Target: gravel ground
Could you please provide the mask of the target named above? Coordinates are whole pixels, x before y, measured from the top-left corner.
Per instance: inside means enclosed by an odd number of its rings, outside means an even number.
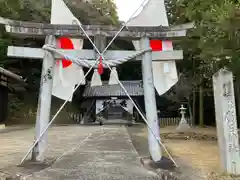
[[[188,178],[195,180],[240,180],[240,177],[233,177],[225,174],[219,173],[220,169],[219,170],[220,165],[219,158],[218,153],[219,155],[218,147],[216,139],[216,129],[211,127],[207,128],[196,128],[192,129],[192,131],[185,134],[180,134],[175,132],[176,127],[168,127],[160,129],[162,140],[170,152],[174,157],[174,159],[180,167],[180,173],[187,175]],[[144,156],[148,154],[147,139],[147,131],[146,126],[143,125],[141,126],[128,127],[129,134],[132,134],[133,145],[136,141],[135,146],[137,150],[140,149],[139,153]],[[145,148],[145,151],[142,150]]]
[[[140,156],[144,157],[149,156],[148,150],[148,146],[147,137],[145,133],[145,127],[144,125],[141,125],[137,126],[127,127],[127,129],[130,135],[134,146],[138,152]],[[174,157],[174,159],[177,163],[180,168],[177,168],[175,171],[175,177],[176,175],[179,179],[186,180],[200,180],[204,179],[199,174],[197,170],[195,170],[180,158],[178,157]],[[164,156],[167,156],[166,153],[163,152]]]

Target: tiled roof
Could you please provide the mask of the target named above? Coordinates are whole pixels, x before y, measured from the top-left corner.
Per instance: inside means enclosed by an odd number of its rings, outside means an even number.
[[[89,83],[84,90],[83,97],[126,97],[126,95],[124,91],[119,84],[112,85],[108,85],[108,82],[103,82],[103,85],[101,86],[97,86],[91,87]],[[142,81],[121,81],[121,82],[126,89],[130,96],[143,96],[144,94],[143,88]]]

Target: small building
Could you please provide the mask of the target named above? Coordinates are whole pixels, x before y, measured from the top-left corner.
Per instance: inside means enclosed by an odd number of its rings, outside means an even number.
[[[134,106],[131,100],[130,100],[120,84],[109,85],[107,81],[103,81],[103,86],[97,86],[91,87],[89,82],[86,86],[83,92],[83,99],[82,106],[83,118],[82,123],[86,123],[95,122],[97,116],[101,116],[106,120],[120,120],[124,119],[128,121],[132,121],[134,114]],[[138,101],[139,98],[143,98],[144,94],[143,85],[142,81],[121,81],[121,82],[126,90],[132,98],[137,106],[140,108]]]

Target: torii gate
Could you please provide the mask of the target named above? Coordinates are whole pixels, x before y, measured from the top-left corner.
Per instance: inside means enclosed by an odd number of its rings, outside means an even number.
[[[94,60],[102,55],[96,50],[70,50],[56,49],[56,37],[62,36],[69,37],[85,38],[94,37],[97,48],[102,52],[106,46],[106,38],[113,37],[115,38],[116,32],[119,38],[123,38],[131,40],[140,40],[140,51],[115,51],[107,50],[104,54],[104,59],[103,64],[105,68],[118,65],[120,61],[124,62],[131,59],[140,60],[142,61],[142,68],[144,88],[145,104],[147,104],[146,109],[147,120],[146,122],[149,126],[149,130],[152,133],[149,137],[149,150],[152,158],[156,162],[161,160],[161,150],[159,145],[160,141],[159,132],[159,126],[157,116],[155,93],[153,82],[152,61],[160,61],[179,60],[183,58],[183,53],[181,50],[165,51],[157,51],[151,52],[149,39],[168,39],[182,37],[186,35],[186,30],[192,28],[190,24],[185,25],[170,27],[165,26],[161,27],[131,27],[123,28],[120,32],[118,27],[109,26],[87,25],[80,25],[80,29],[78,25],[54,25],[30,22],[16,21],[2,18],[0,22],[5,25],[6,31],[16,38],[35,37],[42,38],[46,38],[46,45],[43,49],[37,48],[20,47],[12,46],[8,47],[8,56],[22,58],[43,59],[43,64],[40,88],[39,100],[36,127],[36,141],[33,146],[34,147],[33,156],[32,156],[34,160],[44,160],[44,153],[47,147],[47,135],[43,133],[50,125],[56,116],[56,114],[48,125],[50,115],[51,99],[51,95],[53,80],[53,68],[55,63],[55,59],[65,58],[67,57],[75,63],[84,64],[91,69],[87,73],[93,68],[95,63]],[[59,112],[67,102],[67,100],[60,109]],[[29,152],[24,158],[25,159]],[[145,120],[144,115],[142,115]]]

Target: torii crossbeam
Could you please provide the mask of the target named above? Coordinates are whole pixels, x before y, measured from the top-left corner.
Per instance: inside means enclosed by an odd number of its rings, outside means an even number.
[[[7,32],[19,38],[36,37],[43,38],[50,34],[53,35],[58,36],[79,37],[86,38],[85,34],[81,30],[77,25],[55,25],[39,23],[28,22],[20,21],[15,21],[7,19],[1,18],[0,21],[1,24],[6,24],[5,28]],[[182,37],[186,35],[187,29],[193,28],[193,24],[185,24],[185,25],[169,27],[128,27],[124,28],[124,30],[119,33],[118,37],[125,39],[132,40],[141,39],[141,37],[146,36],[150,38],[162,39],[167,38],[173,38]],[[83,25],[84,30],[85,30],[89,37],[93,37],[97,34],[107,37],[114,37],[118,31],[119,27],[110,26],[96,25]]]

